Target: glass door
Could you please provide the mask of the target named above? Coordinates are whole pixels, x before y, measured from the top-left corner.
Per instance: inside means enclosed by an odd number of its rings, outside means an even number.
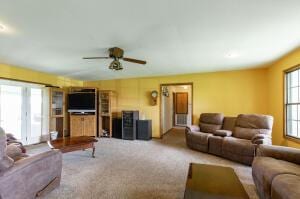
[[[26,142],[26,135],[22,129],[27,126],[24,126],[24,122],[21,121],[25,119],[22,109],[23,105],[22,94],[22,87],[18,86],[2,85],[0,85],[0,124],[2,128],[7,132],[5,133],[10,133],[14,135],[17,139],[22,140],[22,142]]]
[[[6,133],[10,133],[24,144],[32,144],[40,142],[42,133],[43,120],[42,117],[42,87],[36,86],[31,86],[17,82],[0,81],[0,126],[4,129]]]
[[[27,130],[27,143],[30,144],[37,143],[40,141],[42,128],[42,89],[38,88],[28,88],[27,91],[28,98],[30,103],[28,105],[28,109],[27,113],[28,117],[27,122],[28,129]]]

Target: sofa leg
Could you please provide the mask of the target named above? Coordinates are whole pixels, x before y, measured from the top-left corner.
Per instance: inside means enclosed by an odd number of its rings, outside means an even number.
[[[60,185],[60,179],[61,181],[60,177],[56,177],[55,179],[51,181],[48,185],[37,193],[36,196],[37,197],[45,196],[46,195],[56,188]]]

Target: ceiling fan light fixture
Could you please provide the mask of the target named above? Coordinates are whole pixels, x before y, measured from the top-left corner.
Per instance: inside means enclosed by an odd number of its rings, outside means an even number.
[[[110,65],[109,64],[109,69],[114,70],[122,70],[123,68],[123,67],[120,61],[116,59],[117,60],[112,61]]]

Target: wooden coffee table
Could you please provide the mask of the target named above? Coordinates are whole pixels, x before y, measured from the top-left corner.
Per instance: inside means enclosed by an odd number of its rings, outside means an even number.
[[[95,157],[95,147],[94,143],[99,141],[93,137],[85,136],[80,136],[78,137],[70,137],[60,138],[53,140],[47,142],[50,148],[53,149],[58,149],[63,153],[71,152],[73,151],[89,149],[89,148],[93,149],[92,156],[94,159]]]
[[[233,198],[238,199],[250,199],[239,179],[233,169],[229,167],[216,166],[212,165],[199,164],[191,163],[189,169],[185,192],[184,197],[186,199],[194,199],[198,198],[205,199],[229,199]]]

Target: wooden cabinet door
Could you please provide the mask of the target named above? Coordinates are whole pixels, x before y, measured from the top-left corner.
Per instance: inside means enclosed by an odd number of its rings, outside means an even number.
[[[88,116],[84,116],[84,136],[96,136],[96,117],[92,115]]]
[[[81,116],[76,116],[72,115],[71,117],[70,115],[70,125],[71,135],[72,137],[77,136],[83,136],[84,128],[83,123],[84,125],[84,118]]]

